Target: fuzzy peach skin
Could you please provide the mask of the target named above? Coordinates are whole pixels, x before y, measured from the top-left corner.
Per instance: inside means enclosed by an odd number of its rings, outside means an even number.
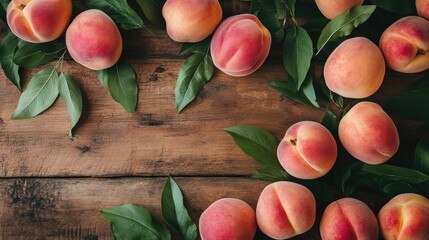
[[[222,9],[218,0],[167,0],[162,9],[162,14],[166,22],[166,31],[170,38],[178,42],[197,42],[206,38],[211,34],[212,34],[222,19]]]
[[[382,234],[385,240],[411,239],[414,240],[425,240],[429,239],[429,200],[426,198],[420,195],[412,193],[405,193],[396,196],[383,206],[378,214],[378,218]]]
[[[420,16],[428,20],[429,20],[429,0],[416,0],[416,8],[419,16]]]
[[[332,19],[344,12],[355,6],[358,6],[363,4],[364,0],[315,0],[316,5],[324,16],[329,19]]]
[[[387,66],[396,71],[404,73],[414,73],[423,71],[429,68],[429,21],[423,18],[416,16],[408,16],[398,20],[391,25],[383,32],[379,42],[379,46],[385,58]]]
[[[28,42],[39,43],[48,42],[54,40],[60,36],[65,30],[70,21],[72,13],[72,0],[12,0],[7,7],[7,23],[13,33],[20,38]]]
[[[324,68],[324,76],[327,87],[332,91],[344,97],[351,98],[364,98],[372,95],[378,90],[384,80],[385,72],[385,62],[382,54],[377,45],[372,42],[368,39],[363,37],[356,37],[344,41],[331,53],[326,62]]]
[[[302,121],[296,123],[289,127],[284,136],[277,149],[277,155],[281,165],[292,176],[303,179],[314,179],[323,176],[331,169],[335,162],[337,157],[337,145],[334,138],[328,129],[319,123],[311,121]]]
[[[321,236],[323,240],[373,240],[378,239],[379,229],[377,219],[375,215],[367,205],[361,201],[353,198],[343,198],[329,204],[323,213],[319,227]]]
[[[357,104],[350,109],[340,121],[338,131],[340,140],[345,149],[355,158],[369,164],[380,164],[385,162],[391,158],[397,151],[399,147],[399,135],[396,127],[394,123],[387,113],[377,104],[372,102],[364,101]]]
[[[252,207],[242,200],[234,198],[222,198],[212,203],[201,215],[199,221],[199,231],[202,240],[253,240],[256,233],[256,222],[255,213]]]
[[[299,184],[286,181],[279,181],[266,186],[261,193],[257,203],[256,212],[256,217],[259,228],[264,234],[274,239],[285,239],[305,233],[314,225],[316,216],[316,202],[314,196],[310,190]]]
[[[99,70],[108,68],[114,65],[118,60],[122,52],[122,38],[118,28],[111,18],[101,10],[91,9],[83,12],[76,16],[66,31],[66,46],[72,58],[77,62],[90,69]]]
[[[226,74],[233,76],[245,76],[250,74],[257,70],[262,65],[269,53],[271,45],[271,35],[267,28],[263,25],[256,16],[249,14],[240,14],[225,19],[219,26],[215,32],[211,42],[211,55],[215,66]]]

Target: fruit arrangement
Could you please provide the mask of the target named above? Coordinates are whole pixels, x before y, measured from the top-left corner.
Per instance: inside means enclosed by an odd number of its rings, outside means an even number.
[[[162,205],[164,218],[183,239],[196,239],[199,231],[201,239],[254,239],[259,230],[261,235],[274,239],[286,239],[301,235],[316,227],[322,239],[377,239],[380,235],[385,239],[427,239],[429,235],[429,143],[424,139],[416,146],[416,156],[412,164],[388,164],[400,148],[400,136],[391,115],[417,121],[428,121],[429,111],[420,105],[428,102],[429,83],[426,76],[412,89],[400,93],[384,106],[372,101],[370,97],[382,87],[386,71],[396,71],[404,74],[419,73],[429,70],[429,0],[420,0],[397,3],[385,0],[347,0],[343,1],[323,0],[310,1],[278,0],[270,1],[250,0],[250,12],[225,17],[219,0],[142,0],[137,2],[146,17],[155,25],[164,27],[171,40],[183,43],[180,54],[187,57],[178,74],[175,91],[176,107],[179,113],[192,102],[216,69],[232,77],[246,76],[258,70],[270,54],[280,55],[288,75],[287,80],[272,82],[271,86],[292,100],[312,107],[324,109],[325,115],[321,122],[305,121],[298,122],[289,127],[280,141],[263,129],[250,126],[240,126],[224,128],[242,150],[262,165],[252,177],[270,182],[260,194],[255,210],[244,201],[232,198],[222,198],[215,202],[201,214],[198,228],[187,213],[180,190],[172,178],[168,180],[163,192]],[[72,18],[72,2],[68,0],[13,0],[2,2],[5,12],[1,14],[11,31],[0,44],[1,65],[8,79],[21,90],[21,81],[18,73],[19,67],[30,68],[39,67],[58,58],[57,64],[34,75],[23,92],[12,118],[17,119],[34,117],[50,107],[59,95],[67,105],[71,121],[70,138],[82,111],[82,97],[78,86],[69,73],[63,72],[62,63],[67,54],[75,61],[85,67],[96,71],[102,85],[108,87],[111,95],[128,112],[133,112],[137,104],[137,79],[131,65],[121,58],[123,42],[120,30],[143,28],[150,31],[126,0],[108,1],[83,0],[84,5],[89,9]],[[133,205],[123,205],[101,211],[110,224],[116,238],[142,238],[171,239],[170,231],[161,223],[154,220],[146,209]],[[389,199],[376,212],[354,194],[363,188]],[[140,224],[150,230],[142,229],[129,222],[130,216],[139,216]],[[311,66],[323,62],[323,70],[316,75]],[[322,213],[318,220],[317,211]]]

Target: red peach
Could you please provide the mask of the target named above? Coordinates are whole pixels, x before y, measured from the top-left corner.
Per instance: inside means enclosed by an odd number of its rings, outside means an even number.
[[[344,12],[355,6],[358,6],[363,4],[364,0],[340,0],[342,1],[334,0],[315,0],[316,5],[324,16],[329,19],[332,19]]]
[[[280,143],[277,150],[277,155],[281,165],[292,176],[303,179],[312,179],[320,177],[326,174],[333,166],[337,157],[337,146],[334,138],[328,129],[319,123],[311,121],[302,121],[292,125],[286,132],[284,137]]]

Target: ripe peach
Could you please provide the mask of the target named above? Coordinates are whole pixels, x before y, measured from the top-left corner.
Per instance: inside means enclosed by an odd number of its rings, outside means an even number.
[[[277,155],[281,165],[291,175],[298,178],[307,179],[312,179],[320,177],[326,174],[331,169],[335,162],[337,157],[337,146],[334,138],[328,129],[319,123],[311,121],[301,121],[291,126],[286,132],[284,137],[280,143],[277,150]]]
[[[405,193],[396,196],[383,206],[378,215],[381,231],[385,240],[407,239],[420,240],[429,239],[429,200],[421,195],[410,193]]]
[[[363,4],[364,0],[340,0],[342,1],[334,0],[315,0],[316,5],[324,16],[329,19],[332,19],[349,9],[355,6],[358,6]]]
[[[208,37],[216,28],[222,19],[222,9],[218,0],[167,0],[162,9],[162,14],[166,22],[166,30],[170,38],[178,42],[198,42]]]
[[[256,217],[258,225],[261,231],[268,236],[275,239],[281,239],[290,238],[308,231],[314,224],[316,216],[316,202],[314,196],[310,190],[300,184],[284,181],[280,181],[267,185],[261,193],[257,203],[256,212]]]
[[[320,228],[320,233],[323,240],[371,240],[378,239],[379,231],[377,219],[375,215],[367,205],[361,201],[353,198],[343,198],[329,204],[326,208],[322,216],[319,228]]]
[[[365,101],[367,102],[360,102],[351,108],[340,121],[338,131],[340,140],[345,149],[354,157],[369,164],[380,164],[385,162],[393,156],[397,151],[399,147],[399,137],[398,132],[394,123],[387,113],[376,103]]]
[[[267,28],[266,29],[255,15],[247,14],[240,14],[225,19],[219,26],[215,32],[211,42],[211,55],[215,66],[226,74],[233,76],[245,76],[250,74],[257,70],[263,63],[268,56],[271,45],[271,35]]]
[[[376,45],[368,39],[363,37],[356,37],[344,41],[331,53],[326,62],[324,68],[324,75],[326,84],[330,90],[344,97],[353,98],[364,98],[370,96],[378,90],[383,81],[385,73],[385,64],[382,53]]]
[[[416,8],[419,16],[429,20],[429,0],[416,0]]]
[[[201,215],[199,221],[199,231],[202,240],[253,240],[256,233],[256,224],[255,213],[252,207],[242,200],[234,198],[222,198],[211,204]]]
[[[117,62],[122,52],[122,38],[118,28],[111,18],[102,11],[94,9],[90,9],[79,14],[71,23],[66,32],[66,42],[67,48],[71,56],[75,61],[88,68],[95,70],[99,70],[111,67]]]
[[[429,56],[428,52],[429,48],[429,21],[423,18],[416,16],[408,16],[403,18],[402,18],[395,22],[384,31],[380,39],[379,45],[386,61],[387,66],[396,71],[404,73],[414,73],[423,71],[429,68]]]
[[[56,39],[64,32],[70,20],[72,13],[72,0],[12,0],[7,7],[7,21],[10,28],[13,33],[20,38],[26,41],[36,43],[48,42]]]

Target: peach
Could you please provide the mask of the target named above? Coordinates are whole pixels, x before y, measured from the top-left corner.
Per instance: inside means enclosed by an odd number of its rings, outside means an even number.
[[[356,37],[344,41],[331,53],[326,62],[324,68],[324,76],[327,87],[332,91],[344,97],[351,98],[365,98],[375,93],[379,88],[384,80],[385,70],[385,62],[379,47],[368,39],[363,37]]]
[[[178,42],[197,42],[206,38],[211,34],[212,34],[222,19],[222,9],[218,0],[167,0],[162,9],[162,14],[166,22],[166,31],[170,38]]]
[[[90,9],[83,12],[76,16],[66,31],[66,46],[72,58],[77,62],[90,69],[97,70],[105,69],[114,65],[118,60],[122,52],[122,38],[118,28],[112,19],[102,11],[94,9]]]
[[[242,200],[234,198],[222,198],[212,203],[201,215],[199,221],[199,231],[202,240],[253,240],[256,233],[256,222],[255,213],[252,207]]]
[[[240,14],[225,19],[218,27],[213,36],[210,50],[214,65],[223,72],[231,76],[245,76],[250,74],[257,70],[262,65],[269,53],[271,45],[271,35],[267,28],[263,25],[255,15],[247,14]]]
[[[366,101],[358,103],[349,110],[340,121],[338,132],[340,141],[346,150],[355,158],[369,164],[380,164],[385,162],[391,158],[397,151],[399,147],[399,137],[397,129],[394,123],[387,113],[376,103]]]
[[[416,8],[419,16],[429,20],[429,0],[416,0]]]
[[[334,0],[315,0],[316,5],[324,16],[329,19],[332,19],[344,12],[355,6],[358,6],[363,4],[364,0],[340,0],[342,1]]]
[[[353,198],[343,198],[329,204],[326,208],[322,216],[319,228],[321,236],[323,240],[371,240],[378,239],[379,229],[377,219],[375,215],[367,205],[361,201]]]
[[[404,73],[415,73],[423,71],[429,68],[429,56],[428,52],[429,48],[429,21],[423,18],[416,16],[408,16],[398,20],[388,27],[382,34],[379,43],[380,48],[384,56],[387,66],[393,70]]]
[[[381,232],[385,240],[407,239],[420,240],[429,239],[429,200],[426,198],[420,195],[412,193],[405,193],[396,196],[383,206],[379,212],[378,216]]]
[[[333,166],[337,157],[337,145],[334,138],[328,129],[319,123],[311,121],[302,121],[292,125],[286,132],[284,137],[277,148],[277,155],[280,163],[285,170],[292,176],[303,179],[312,179],[320,177],[326,174]]]
[[[314,196],[310,190],[300,184],[284,181],[279,181],[268,185],[263,189],[258,200],[256,210],[256,217],[259,228],[264,234],[274,239],[284,239],[299,235],[306,232],[314,225],[316,216],[316,202]]]
[[[72,0],[12,0],[7,7],[7,22],[11,30],[15,35],[24,40],[29,42],[38,43],[48,42],[56,39],[64,32],[70,20],[72,13]]]

